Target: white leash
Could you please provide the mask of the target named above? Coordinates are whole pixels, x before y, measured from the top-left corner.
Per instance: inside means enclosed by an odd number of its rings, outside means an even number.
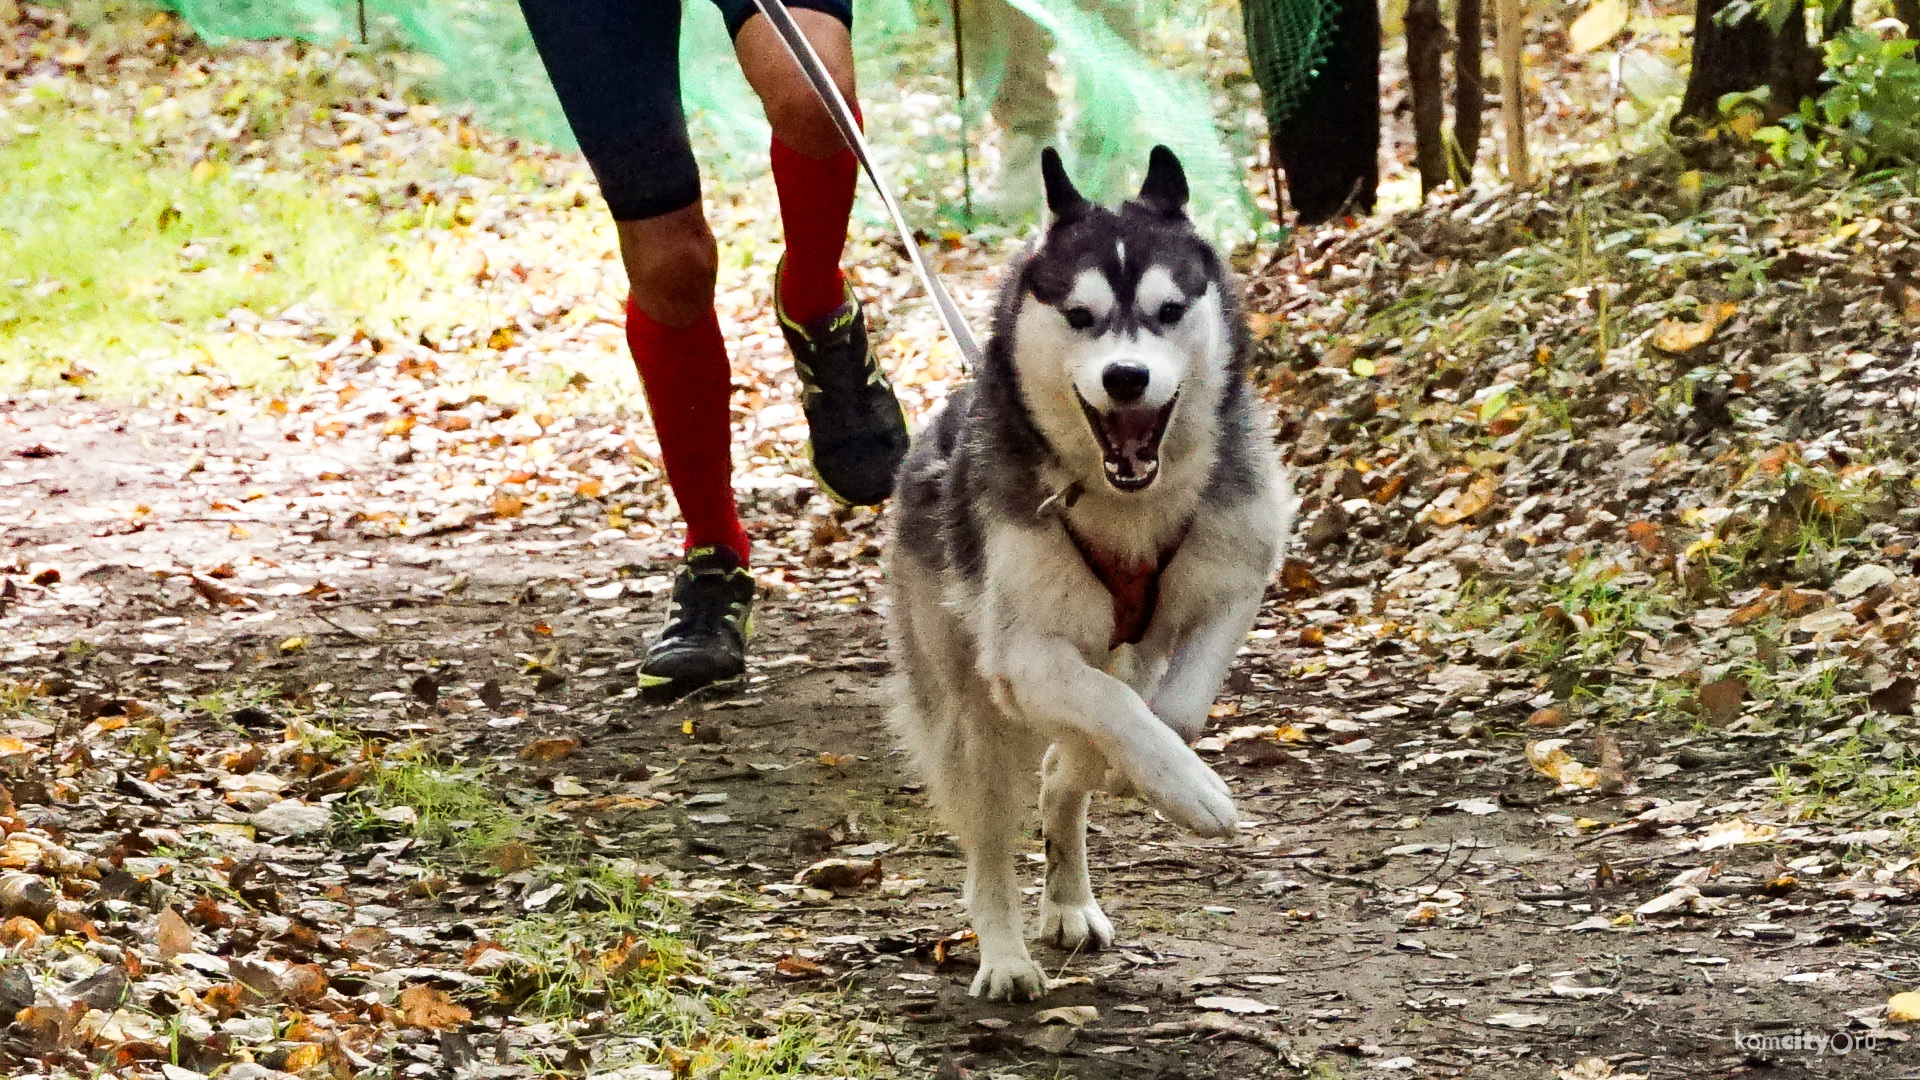
[[[981,350],[962,313],[928,263],[886,179],[873,162],[870,150],[849,106],[821,60],[786,7],[784,0],[753,0],[759,10],[780,37],[873,184],[890,215],[915,272],[930,299],[943,326],[961,354],[964,368],[969,371],[979,368],[982,358]]]

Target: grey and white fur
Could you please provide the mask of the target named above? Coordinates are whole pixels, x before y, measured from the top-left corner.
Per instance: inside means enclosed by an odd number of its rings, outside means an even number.
[[[1086,859],[1086,814],[1094,790],[1137,794],[1174,822],[1204,836],[1231,836],[1237,817],[1228,786],[1190,748],[1250,627],[1295,515],[1295,499],[1274,452],[1274,436],[1246,377],[1247,334],[1229,274],[1186,216],[1187,184],[1176,156],[1158,146],[1138,198],[1112,211],[1081,198],[1050,149],[1042,162],[1052,223],[1039,246],[1012,269],[998,303],[984,366],[919,433],[899,478],[889,555],[890,627],[900,684],[893,722],[967,857],[966,897],[982,960],[970,992],[996,999],[1033,997],[1047,985],[1025,942],[1016,862],[1037,772],[1046,859],[1041,938],[1071,951],[1108,946],[1115,931],[1092,894]],[[1117,644],[1128,620],[1094,566],[1158,565],[1157,600],[1135,643]]]

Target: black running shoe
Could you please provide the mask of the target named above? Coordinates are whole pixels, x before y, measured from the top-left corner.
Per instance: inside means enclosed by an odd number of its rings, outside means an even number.
[[[895,475],[907,452],[909,439],[905,416],[870,347],[862,308],[849,292],[844,304],[803,327],[792,322],[775,302],[780,323],[803,387],[803,407],[810,429],[810,456],[819,482],[833,498],[854,506],[878,505],[892,493]]]
[[[727,547],[711,546],[694,549],[674,582],[668,621],[658,640],[649,648],[639,671],[641,690],[665,696],[678,697],[714,683],[740,677],[745,671],[746,648],[752,633],[753,578],[734,553]]]

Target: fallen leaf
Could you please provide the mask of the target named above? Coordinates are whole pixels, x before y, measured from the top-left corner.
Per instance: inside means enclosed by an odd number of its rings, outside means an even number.
[[[1696,693],[1700,711],[1713,720],[1723,723],[1729,722],[1739,716],[1747,693],[1746,682],[1734,677],[1727,677],[1702,685]]]
[[[1596,0],[1568,28],[1568,37],[1571,50],[1576,54],[1594,51],[1613,39],[1627,24],[1629,11],[1626,0]]]
[[[402,990],[399,996],[399,1021],[402,1026],[438,1031],[450,1029],[471,1020],[471,1010],[454,1002],[446,992],[423,985],[413,985]]]
[[[819,964],[793,954],[788,954],[775,963],[775,972],[783,978],[795,981],[819,978],[826,976],[826,970]]]
[[[1556,706],[1548,706],[1537,710],[1529,716],[1525,722],[1526,726],[1535,727],[1556,727],[1565,723],[1568,719],[1564,711]]]
[[[194,951],[193,933],[186,921],[173,907],[162,907],[156,932],[156,944],[163,959],[171,960],[182,953]]]
[[[1086,1005],[1076,1005],[1046,1009],[1035,1013],[1031,1018],[1033,1022],[1041,1024],[1066,1024],[1077,1028],[1098,1021],[1100,1017],[1097,1007]]]
[[[1281,574],[1282,585],[1288,592],[1305,595],[1312,595],[1321,591],[1322,585],[1305,562],[1299,559],[1289,558],[1283,562]]]
[[[519,759],[544,763],[558,761],[570,756],[579,748],[580,742],[577,738],[567,737],[536,738],[528,743],[518,753]]]
[[[869,884],[879,884],[884,878],[881,862],[877,857],[869,863],[840,859],[831,859],[819,861],[802,870],[794,879],[795,884],[839,893],[855,891]]]
[[[1507,1012],[1490,1016],[1486,1023],[1491,1026],[1519,1029],[1547,1025],[1551,1019],[1545,1015],[1514,1012]]]
[[[1635,908],[1635,914],[1640,915],[1659,914],[1689,905],[1701,896],[1699,889],[1691,884],[1667,891]]]
[[[1435,511],[1431,519],[1435,525],[1450,526],[1475,515],[1486,509],[1491,503],[1495,488],[1495,478],[1487,474],[1475,480],[1448,505]]]
[[[45,936],[45,931],[39,922],[23,916],[15,916],[0,924],[0,946],[15,948],[30,946]]]
[[[1599,762],[1597,769],[1596,789],[1604,794],[1619,793],[1627,784],[1624,753],[1618,739],[1611,734],[1603,733],[1595,737],[1595,744]]]
[[[1230,996],[1207,996],[1198,998],[1192,1003],[1198,1008],[1214,1010],[1241,1015],[1259,1015],[1278,1011],[1279,1007],[1256,1000],[1247,998]]]
[[[1564,748],[1570,740],[1556,739],[1530,743],[1526,749],[1527,760],[1536,771],[1554,780],[1566,788],[1592,788],[1598,783],[1599,777],[1595,771],[1572,758]]]
[[[1711,824],[1700,837],[1681,842],[1680,850],[1698,850],[1703,851],[1739,845],[1768,842],[1777,837],[1778,829],[1770,825],[1749,823],[1739,817]]]
[[[1887,1020],[1897,1023],[1908,1023],[1920,1021],[1920,992],[1908,991],[1893,995],[1888,1002]]]
[[[1668,353],[1681,354],[1697,348],[1711,340],[1720,327],[1738,312],[1738,306],[1730,301],[1703,306],[1699,312],[1699,320],[1691,322],[1673,319],[1663,320],[1656,329],[1653,341],[1655,347]]]
[[[1549,983],[1549,991],[1556,997],[1577,999],[1615,995],[1619,992],[1615,988],[1583,986],[1564,980]]]

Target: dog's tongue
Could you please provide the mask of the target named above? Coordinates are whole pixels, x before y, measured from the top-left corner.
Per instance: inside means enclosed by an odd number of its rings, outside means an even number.
[[[1110,456],[1109,467],[1122,479],[1140,478],[1150,474],[1157,468],[1158,442],[1160,423],[1159,410],[1137,409],[1116,409],[1106,414],[1104,424]]]

